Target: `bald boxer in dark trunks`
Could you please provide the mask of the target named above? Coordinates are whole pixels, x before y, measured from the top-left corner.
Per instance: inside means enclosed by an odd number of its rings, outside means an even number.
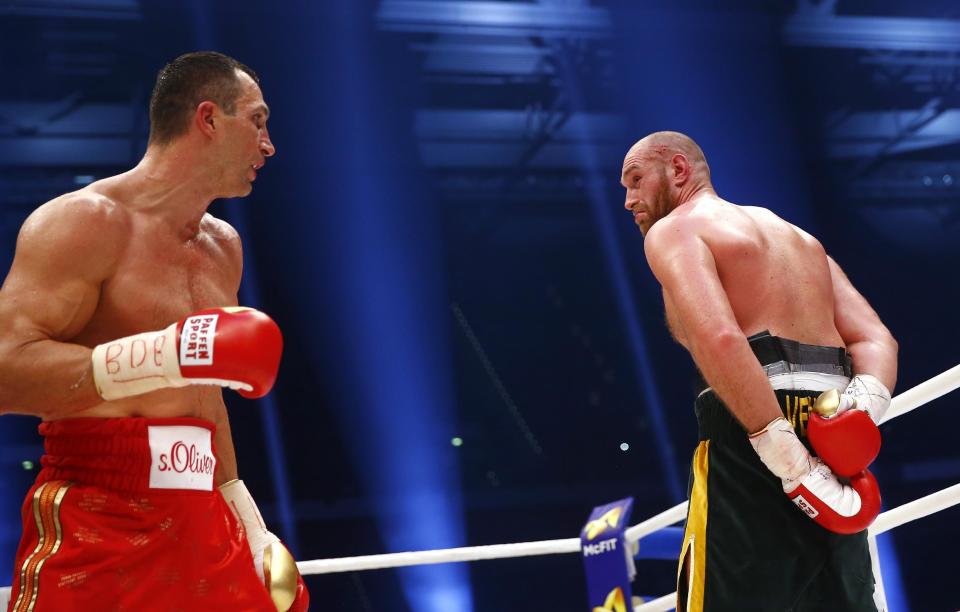
[[[309,599],[290,554],[266,528],[238,474],[230,427],[221,389],[228,386],[251,398],[265,395],[273,385],[282,349],[280,330],[265,314],[236,305],[243,261],[240,239],[234,228],[206,212],[213,199],[248,195],[259,170],[275,151],[266,127],[269,112],[253,70],[220,53],[199,52],[178,57],[159,73],[150,103],[151,132],[147,152],[135,168],[51,200],[31,214],[20,231],[13,263],[0,292],[0,412],[40,416],[46,451],[36,483],[27,495],[9,610],[304,610]]]
[[[853,458],[850,479],[841,478],[813,452],[806,435],[814,417],[809,412],[821,393],[833,389],[840,393],[840,414],[861,417],[874,431],[889,403],[897,372],[897,343],[874,311],[814,237],[763,208],[735,205],[716,196],[704,154],[694,141],[678,132],[657,132],[638,141],[625,155],[620,180],[626,191],[625,206],[643,235],[648,264],[661,285],[669,329],[676,341],[687,348],[709,386],[695,402],[701,441],[694,456],[690,484],[690,506],[678,573],[678,610],[801,611],[877,610],[873,601],[874,586],[865,530],[879,510],[879,489],[865,468],[871,459]]]

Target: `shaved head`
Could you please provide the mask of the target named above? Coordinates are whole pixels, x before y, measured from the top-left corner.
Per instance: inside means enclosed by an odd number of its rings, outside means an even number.
[[[658,220],[670,214],[673,210],[702,193],[714,193],[710,178],[710,170],[700,147],[689,137],[679,132],[663,131],[650,134],[635,143],[628,151],[623,162],[620,183],[626,190],[625,208],[633,215],[636,224],[644,235]]]
[[[667,164],[676,153],[684,156],[695,170],[703,172],[705,178],[709,180],[710,173],[709,168],[702,150],[695,141],[683,133],[671,131],[661,131],[649,134],[634,144],[627,153],[624,161],[623,174],[627,174],[630,164],[641,161],[659,161]]]

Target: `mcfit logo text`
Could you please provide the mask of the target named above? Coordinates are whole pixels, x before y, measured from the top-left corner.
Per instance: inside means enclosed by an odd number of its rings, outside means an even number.
[[[623,512],[623,508],[619,506],[607,512],[598,519],[588,522],[584,529],[588,540],[592,540],[601,535],[609,528],[616,528]]]

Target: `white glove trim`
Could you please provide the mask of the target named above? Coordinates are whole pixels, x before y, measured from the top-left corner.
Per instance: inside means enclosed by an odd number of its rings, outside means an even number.
[[[799,482],[816,497],[838,514],[847,518],[855,516],[860,511],[862,504],[859,494],[850,486],[840,484],[835,476],[827,465],[817,458],[814,459],[815,465],[808,475]],[[806,511],[797,501],[803,498],[801,494],[793,502]],[[817,515],[813,513],[812,518]]]

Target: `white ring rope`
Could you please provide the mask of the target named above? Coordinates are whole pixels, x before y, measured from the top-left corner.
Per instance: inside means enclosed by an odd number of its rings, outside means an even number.
[[[388,568],[415,565],[533,556],[580,552],[581,546],[579,537],[569,539],[445,549],[326,559],[298,562],[297,565],[302,575],[308,575]]]
[[[942,490],[902,505],[896,508],[880,514],[873,524],[869,527],[869,534],[875,536],[907,523],[930,515],[953,506],[960,504],[960,482]]]
[[[889,408],[881,423],[885,423],[920,406],[940,397],[960,387],[960,364],[900,394],[893,399]]]
[[[634,608],[634,612],[638,612],[642,610],[644,612],[666,612],[671,610],[675,610],[677,600],[676,599],[676,593],[672,593],[648,602]]]
[[[625,532],[625,540],[631,544],[652,533],[683,520],[686,516],[689,502],[685,501],[649,519],[629,528]]]
[[[573,553],[580,551],[580,538],[447,549],[304,561],[297,564],[301,574],[308,575],[389,568],[403,566]],[[880,514],[869,531],[871,537],[909,522],[932,514],[960,503],[960,483]],[[887,422],[960,387],[960,364],[902,393],[892,400],[891,405],[882,423]],[[652,533],[684,519],[688,503],[684,502],[626,530],[625,539],[631,544]],[[676,594],[673,593],[636,607],[633,612],[665,612],[674,608]],[[10,587],[0,588],[0,602],[9,598]]]
[[[580,538],[558,540],[397,553],[305,561],[297,563],[302,575],[333,573],[425,564],[482,560],[580,552]],[[883,422],[887,422],[960,387],[960,364],[900,394],[893,399]],[[951,488],[920,499],[880,515],[870,531],[879,533],[913,519],[922,517],[959,503]],[[631,544],[651,533],[683,520],[686,514],[688,502],[684,502],[626,530],[625,539]],[[927,511],[928,504],[943,504]],[[884,520],[893,522],[886,528]]]

